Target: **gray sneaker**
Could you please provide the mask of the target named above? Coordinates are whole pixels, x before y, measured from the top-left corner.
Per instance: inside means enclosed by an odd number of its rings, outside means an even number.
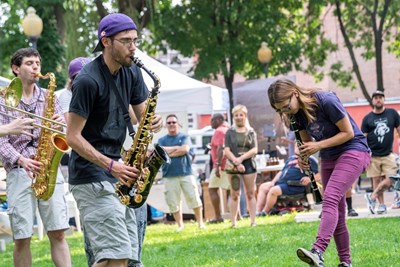
[[[297,255],[301,261],[305,262],[310,265],[308,266],[320,267],[324,267],[324,261],[323,254],[315,249],[307,250],[303,248],[299,248],[297,251]]]
[[[366,196],[365,197],[367,201],[367,205],[371,213],[371,214],[375,214],[375,212],[376,200],[372,200],[371,197],[372,193],[368,193],[364,195]]]
[[[342,262],[337,266],[340,267],[352,267],[351,263],[348,263]]]
[[[385,204],[380,204],[377,210],[377,214],[385,214],[387,213],[387,209]]]

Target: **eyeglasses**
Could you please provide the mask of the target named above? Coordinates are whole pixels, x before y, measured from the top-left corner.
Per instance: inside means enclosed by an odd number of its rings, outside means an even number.
[[[167,122],[168,125],[172,125],[177,123],[177,121],[171,121]]]
[[[281,109],[276,109],[276,112],[281,113],[287,113],[291,111],[291,100],[293,95],[291,95],[289,99],[288,105],[285,107]]]
[[[125,46],[125,47],[129,47],[133,44],[137,47],[141,45],[142,43],[142,39],[137,39],[133,40],[128,38],[125,38],[121,39],[112,39],[115,40],[119,42]]]

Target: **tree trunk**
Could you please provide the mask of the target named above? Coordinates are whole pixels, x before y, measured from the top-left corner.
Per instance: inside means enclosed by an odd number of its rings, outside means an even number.
[[[56,4],[54,7],[54,11],[57,24],[57,28],[60,38],[61,45],[65,43],[65,34],[66,30],[65,23],[65,16],[64,18],[65,11],[64,7],[60,4]]]
[[[229,113],[230,123],[232,124],[233,119],[232,112],[232,108],[234,107],[233,98],[233,83],[234,75],[232,74],[228,74],[230,75],[224,75],[224,77],[225,85],[228,91],[229,99]]]
[[[100,16],[100,19],[106,16],[107,14],[108,16],[108,12],[103,5],[103,1],[101,0],[95,0],[95,4],[97,8],[99,16]]]
[[[353,67],[353,71],[355,74],[360,87],[363,94],[370,104],[371,106],[372,104],[372,99],[368,91],[362,78],[358,63],[354,52],[353,46],[348,35],[345,27],[343,22],[341,8],[341,4],[339,0],[337,0],[336,3],[336,8],[338,21],[340,26],[340,30],[344,39],[345,43],[346,46],[349,52]]]

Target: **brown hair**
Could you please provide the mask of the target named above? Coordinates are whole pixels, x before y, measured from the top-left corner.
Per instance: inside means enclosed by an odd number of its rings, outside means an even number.
[[[168,120],[168,118],[172,117],[176,118],[177,122],[178,121],[178,117],[174,114],[169,114],[168,116],[167,114],[166,120]]]
[[[24,57],[29,57],[34,56],[38,57],[41,62],[41,57],[39,53],[36,49],[32,48],[21,48],[14,53],[11,58],[10,64],[11,68],[13,65],[20,67],[22,63]],[[16,77],[17,75],[17,74],[13,72]]]
[[[280,103],[289,99],[296,91],[298,95],[297,99],[300,107],[303,111],[309,123],[314,122],[316,119],[314,110],[319,107],[318,100],[313,96],[315,92],[321,90],[317,88],[307,88],[301,87],[297,85],[293,82],[289,80],[285,79],[280,79],[271,84],[268,90],[268,97],[271,105],[276,111],[276,103]],[[288,120],[287,114],[283,113],[281,116],[286,124]]]

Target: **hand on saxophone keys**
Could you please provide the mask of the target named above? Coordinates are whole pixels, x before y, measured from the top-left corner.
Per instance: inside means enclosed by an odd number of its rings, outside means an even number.
[[[162,124],[162,117],[159,115],[155,114],[153,117],[151,124],[151,128],[150,130],[155,133],[159,132],[161,129],[163,125]]]
[[[33,159],[27,158],[21,155],[17,162],[21,167],[23,167],[30,177],[33,179],[33,175],[39,173],[42,167],[43,167],[43,163],[39,161],[37,161]]]
[[[129,186],[135,182],[139,176],[140,175],[140,171],[136,168],[131,166],[126,165],[117,161],[114,161],[111,168],[110,173],[122,183],[125,185]]]
[[[64,120],[62,116],[58,114],[54,114],[51,119],[55,122],[56,122],[58,123],[53,123],[53,126],[52,124],[51,128],[61,131],[63,131],[63,127],[60,124],[64,123]]]

